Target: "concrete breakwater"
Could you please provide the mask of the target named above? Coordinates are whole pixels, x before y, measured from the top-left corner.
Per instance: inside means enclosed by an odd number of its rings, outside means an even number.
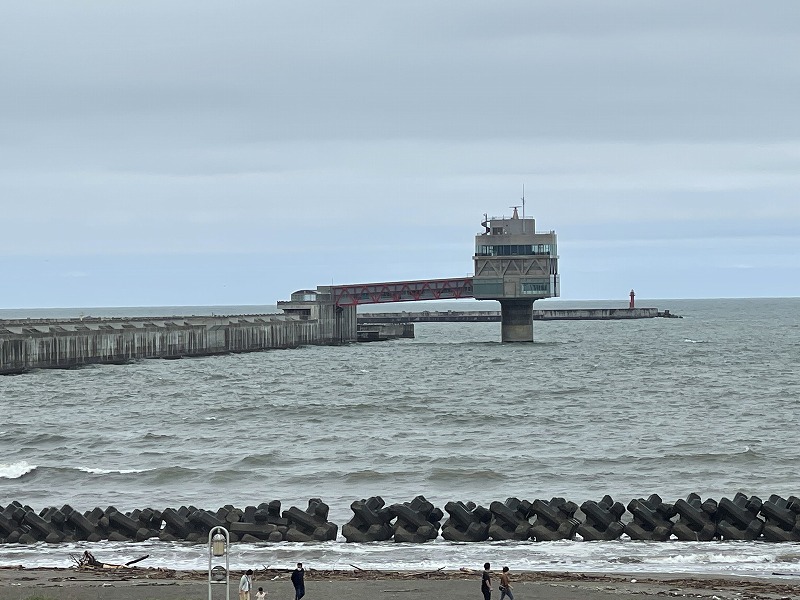
[[[339,310],[332,305],[319,306],[314,315],[276,314],[268,315],[161,317],[120,318],[44,319],[0,320],[0,375],[23,373],[32,369],[53,368],[70,368],[93,364],[117,364],[144,358],[161,358],[168,359],[296,347],[303,345],[344,343],[357,340],[355,310]]]
[[[465,322],[502,322],[502,311],[449,311],[383,312],[366,312],[358,314],[358,323],[362,325],[386,323]],[[538,321],[561,320],[620,320],[658,318],[681,318],[669,311],[656,308],[588,308],[584,309],[532,309],[532,319]]]
[[[612,541],[625,535],[634,540],[657,541],[679,540],[684,541],[734,540],[776,542],[800,542],[800,498],[772,495],[764,502],[758,497],[738,493],[732,498],[723,497],[719,502],[692,494],[673,503],[666,503],[657,495],[632,500],[625,506],[608,495],[597,501],[586,501],[579,505],[563,498],[528,501],[515,498],[492,502],[486,507],[470,502],[453,501],[446,503],[442,511],[420,495],[408,502],[386,505],[379,495],[351,503],[352,519],[341,528],[347,542],[387,541],[421,543],[441,537],[449,541],[480,542],[489,540],[546,541],[565,540]],[[311,498],[305,511],[293,506],[281,513],[278,499],[241,509],[229,504],[214,511],[185,506],[160,510],[148,508],[124,513],[112,507],[82,513],[69,506],[46,508],[38,512],[18,502],[9,503],[0,513],[0,543],[32,544],[42,542],[56,544],[64,542],[139,541],[155,538],[165,541],[206,542],[209,531],[216,526],[226,526],[235,542],[283,542],[331,541],[337,538],[338,526],[328,521],[329,506],[317,498]]]
[[[0,320],[0,375],[23,373],[34,369],[71,368],[94,364],[118,364],[145,358],[170,359],[295,347],[305,345],[322,345],[414,337],[413,323],[440,321],[501,321],[501,313],[492,311],[397,313],[356,313],[356,306],[336,306],[329,295],[301,290],[292,294],[292,300],[278,303],[284,314],[213,316],[183,316],[161,317]],[[653,308],[622,309],[533,310],[533,320],[633,319],[675,315]]]
[[[534,320],[619,320],[653,318],[682,318],[673,314],[668,310],[661,311],[657,308],[597,308],[595,309],[572,309],[532,310]]]
[[[38,513],[29,507],[16,502],[9,504],[0,514],[0,542],[30,544],[42,541],[53,544],[78,541],[97,542],[103,540],[122,542],[129,541],[143,541],[154,538],[166,541],[206,542],[211,529],[220,525],[230,530],[232,541],[288,541],[301,542],[335,540],[339,527],[327,521],[328,506],[319,499],[311,499],[305,512],[293,506],[281,514],[279,500],[239,509],[230,505],[211,511],[183,506],[177,509],[154,510],[149,508],[123,513],[112,506],[105,509],[98,508],[82,513],[69,506],[46,508]]]

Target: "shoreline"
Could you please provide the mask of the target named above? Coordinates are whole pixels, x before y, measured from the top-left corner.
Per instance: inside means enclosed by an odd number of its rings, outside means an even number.
[[[511,572],[514,594],[520,598],[555,600],[578,597],[593,600],[624,596],[658,596],[772,600],[800,598],[800,572],[794,579],[780,580],[741,576],[686,576],[682,574],[599,574],[540,572]],[[182,600],[207,597],[207,571],[179,571],[161,568],[86,569],[58,568],[0,567],[0,596],[5,600],[26,600],[30,598],[53,600],[77,600],[87,598],[102,600]],[[436,597],[446,600],[479,596],[480,570],[438,571],[375,571],[355,569],[351,570],[306,570],[306,579],[309,599],[344,597],[360,600],[378,597],[425,598]],[[290,571],[285,569],[258,569],[254,576],[254,590],[262,585],[272,598],[291,594]],[[240,571],[231,572],[231,597],[235,597]],[[493,571],[494,597],[500,598],[497,589],[498,571]],[[214,586],[214,597],[225,597],[223,586]]]

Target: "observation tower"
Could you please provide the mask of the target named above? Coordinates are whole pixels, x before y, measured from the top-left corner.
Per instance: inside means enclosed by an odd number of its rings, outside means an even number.
[[[473,294],[476,299],[500,301],[502,315],[501,336],[503,342],[533,342],[533,328],[532,313],[534,300],[559,296],[557,237],[555,231],[535,232],[535,218],[525,218],[523,204],[523,215],[521,219],[518,213],[518,206],[514,206],[511,218],[485,216],[482,225],[486,231],[477,235],[475,239]]]

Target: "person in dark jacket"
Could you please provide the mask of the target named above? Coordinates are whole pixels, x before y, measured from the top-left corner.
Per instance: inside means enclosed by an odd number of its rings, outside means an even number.
[[[302,563],[298,562],[296,569],[292,573],[291,580],[295,590],[295,600],[301,600],[305,594],[304,579],[304,569]]]
[[[481,589],[484,599],[485,600],[491,600],[491,593],[492,589],[491,584],[491,580],[490,563],[484,563],[484,570],[482,574],[482,578]]]

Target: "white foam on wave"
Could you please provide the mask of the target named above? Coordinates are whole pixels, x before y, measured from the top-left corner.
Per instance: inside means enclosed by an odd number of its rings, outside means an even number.
[[[141,473],[147,471],[147,469],[106,469],[89,467],[85,467],[79,466],[78,470],[88,473],[93,474],[124,474]]]
[[[242,564],[269,564],[277,568],[289,568],[298,560],[320,569],[350,569],[354,563],[365,569],[416,571],[444,569],[455,571],[463,567],[478,569],[488,555],[501,564],[510,564],[515,571],[548,571],[589,573],[738,574],[772,578],[780,575],[773,572],[776,556],[782,553],[782,544],[706,542],[643,543],[635,542],[503,542],[455,543],[439,540],[425,544],[401,544],[386,542],[351,544],[340,541],[302,544],[286,542],[277,543],[237,544],[237,560]],[[208,555],[206,545],[152,541],[136,544],[135,550],[127,543],[103,541],[93,545],[94,552],[110,562],[126,562],[134,554],[148,554],[150,558],[140,566],[166,565],[176,570],[201,570],[207,567]],[[64,566],[70,551],[81,551],[80,543],[55,546],[42,543],[31,546],[15,544],[6,546],[0,558],[0,566],[19,565],[49,567]],[[619,560],[625,557],[635,560]]]
[[[706,553],[698,553],[676,554],[671,556],[659,558],[663,564],[684,564],[697,565],[701,564],[718,565],[737,565],[743,562],[742,556],[734,553],[719,553],[710,552]],[[776,562],[776,556],[754,552],[747,556],[747,563],[751,564],[755,564]]]
[[[25,461],[19,461],[12,463],[0,463],[0,478],[15,479],[21,477],[37,468],[37,465],[32,465]]]

